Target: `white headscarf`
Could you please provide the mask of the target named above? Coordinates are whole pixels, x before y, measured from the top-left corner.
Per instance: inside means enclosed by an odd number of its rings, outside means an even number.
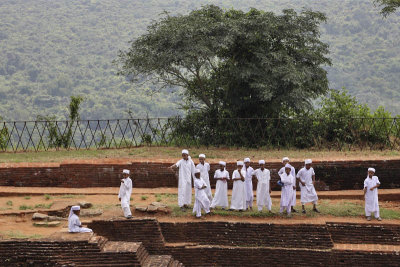
[[[290,168],[291,170],[292,167],[288,162],[285,166],[285,168]]]
[[[243,161],[237,161],[237,166],[243,166],[244,165]]]
[[[368,167],[368,172],[372,171],[373,172],[375,173],[375,169],[371,167],[369,169]]]
[[[245,158],[244,161],[244,163],[249,162],[250,162],[250,158]]]
[[[183,149],[182,152],[182,154],[186,154],[189,155],[189,153],[187,149]]]
[[[226,162],[222,161],[219,161],[219,165],[221,165],[226,166]]]
[[[199,158],[206,158],[205,154],[201,154],[200,153]]]
[[[311,164],[312,162],[312,160],[310,159],[306,159],[305,162],[305,164]]]
[[[265,164],[265,161],[263,160],[259,160],[259,164],[262,165],[260,164]]]
[[[130,174],[130,170],[126,169],[124,169],[123,172],[124,174],[128,174],[129,175]]]
[[[196,168],[194,172],[196,175],[196,173],[200,173],[200,170]]]
[[[290,161],[288,157],[283,157],[282,162],[287,161],[285,160]]]
[[[69,218],[74,214],[73,210],[74,211],[80,210],[80,206],[76,205],[78,206],[72,206],[70,210],[69,217],[67,218],[71,219]]]

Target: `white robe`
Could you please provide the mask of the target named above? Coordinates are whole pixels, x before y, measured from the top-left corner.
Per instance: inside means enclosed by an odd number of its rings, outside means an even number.
[[[197,166],[196,164],[196,168],[200,170],[200,178],[205,182],[207,187],[205,190],[206,193],[210,201],[212,201],[212,194],[209,177],[210,166],[209,163],[205,162],[204,165],[200,163]]]
[[[294,186],[296,186],[296,177],[295,168],[293,167],[291,167],[291,171],[290,173],[295,179]],[[293,195],[292,207],[296,206],[296,189],[293,189],[294,192]],[[285,173],[285,167],[282,167],[278,172],[279,176],[280,176]]]
[[[86,232],[92,232],[92,230],[88,228],[83,227],[79,227],[81,226],[81,223],[78,216],[76,214],[72,214],[69,218],[68,221],[68,226],[69,232],[74,233],[81,232],[79,233]]]
[[[212,201],[211,208],[215,208],[216,206],[220,206],[226,208],[229,206],[228,199],[228,192],[227,181],[225,181],[218,179],[216,183],[216,188],[213,200]],[[229,179],[229,172],[225,170],[222,171],[219,169],[215,171],[214,178],[221,178],[225,177],[225,178]]]
[[[241,180],[234,180],[233,183],[233,188],[232,193],[231,204],[230,208],[236,210],[245,210],[246,208],[246,197],[245,182]],[[232,179],[239,178],[241,178],[238,170],[235,170],[232,175]],[[241,172],[243,177],[245,177],[246,173],[242,168]]]
[[[290,174],[288,175],[285,173],[284,173],[280,176],[281,178],[281,180],[284,185],[283,187],[282,185],[281,197],[280,206],[282,207],[286,207],[290,208],[291,205],[292,207],[293,197],[293,193],[295,192],[293,189],[293,185],[294,185],[296,181],[294,177]]]
[[[125,181],[122,183],[121,181],[118,198],[122,199],[121,200],[121,206],[123,210],[125,218],[126,217],[131,216],[130,203],[130,199],[132,191],[132,181],[129,177],[122,180]]]
[[[246,172],[245,180],[245,184],[246,196],[247,206],[252,207],[253,200],[254,198],[253,189],[252,178],[254,170],[253,168],[249,166],[246,170],[246,168],[244,165],[242,169],[243,170]]]
[[[364,182],[364,188],[368,188],[365,194],[365,210],[366,216],[371,216],[371,212],[372,213],[374,214],[376,218],[379,218],[379,213],[378,192],[378,188],[375,188],[375,189],[371,191],[370,189],[378,184],[380,184],[379,180],[377,176],[372,176],[372,178],[367,177]]]
[[[181,159],[175,164],[179,169],[178,193],[178,203],[179,207],[181,207],[185,205],[190,205],[192,200],[192,177],[194,176],[195,166],[193,162],[189,156],[188,160]]]
[[[315,175],[314,169],[311,167],[307,170],[304,166],[297,174],[297,178],[299,178],[302,182],[306,183],[304,187],[301,183],[299,183],[301,191],[301,201],[302,205],[312,202],[312,203],[316,204],[318,198],[313,182],[312,176]]]
[[[195,178],[194,180],[195,196],[195,201],[193,211],[193,213],[196,213],[196,217],[200,217],[201,215],[201,210],[203,209],[206,213],[210,213],[209,207],[210,209],[210,201],[206,193],[206,190],[202,188],[205,184],[207,186],[204,180]]]
[[[271,210],[272,204],[272,203],[269,190],[270,190],[270,172],[269,170],[264,168],[263,172],[261,169],[256,169],[253,173],[256,177],[258,181],[257,186],[257,202],[258,210],[261,211],[264,206],[269,210]]]

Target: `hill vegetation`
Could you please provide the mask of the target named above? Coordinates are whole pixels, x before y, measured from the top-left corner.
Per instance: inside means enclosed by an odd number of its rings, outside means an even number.
[[[333,65],[326,67],[331,88],[346,87],[357,100],[370,106],[374,110],[381,104],[388,110],[396,114],[400,114],[400,62],[400,17],[398,12],[383,19],[371,0],[353,1],[349,0],[331,1],[326,0],[264,1],[259,0],[239,1],[234,0],[206,1],[140,0],[136,1],[124,0],[60,0],[56,1],[36,0],[1,0],[0,5],[0,115],[7,120],[18,120],[35,119],[37,115],[55,115],[63,120],[68,112],[66,108],[71,95],[82,95],[86,100],[82,105],[81,118],[102,119],[122,117],[128,117],[127,109],[133,117],[156,116],[169,116],[180,114],[179,105],[182,104],[179,90],[173,88],[158,94],[149,94],[150,90],[158,87],[145,83],[141,86],[133,86],[123,78],[116,75],[117,71],[112,63],[117,57],[119,50],[126,50],[129,45],[129,41],[144,33],[151,20],[159,18],[164,10],[174,14],[185,14],[194,9],[206,4],[215,4],[227,9],[234,8],[247,11],[250,7],[279,13],[282,9],[289,8],[300,10],[304,7],[325,13],[329,21],[321,27],[321,39],[330,45],[330,55]]]

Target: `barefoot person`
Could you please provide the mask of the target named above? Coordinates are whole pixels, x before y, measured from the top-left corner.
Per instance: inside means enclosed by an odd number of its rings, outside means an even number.
[[[289,163],[290,161],[291,160],[287,157],[284,157],[282,160],[283,166],[278,172],[279,176],[280,176],[285,173],[285,165]],[[296,187],[295,188],[294,187],[293,199],[291,209],[292,212],[297,212],[294,207],[296,206]],[[295,178],[295,182],[294,185],[296,186],[296,178],[295,168],[292,165],[290,174]]]
[[[230,209],[233,210],[237,210],[242,211],[246,209],[246,199],[245,182],[245,177],[246,173],[243,169],[243,161],[238,161],[237,164],[237,170],[234,171],[232,175],[233,185],[231,204]]]
[[[196,169],[195,172],[194,186],[195,190],[195,201],[193,211],[193,213],[195,213],[197,218],[201,218],[201,210],[203,209],[206,213],[207,216],[210,212],[210,201],[207,195],[205,189],[206,191],[207,186],[203,179],[200,178],[202,172],[198,169]]]
[[[365,213],[368,221],[372,220],[371,219],[371,214],[373,213],[375,218],[379,221],[383,220],[380,217],[379,211],[378,194],[378,187],[380,186],[380,182],[377,176],[374,176],[375,172],[375,168],[369,168],[368,171],[368,175],[364,182],[365,207]]]
[[[132,181],[129,177],[130,173],[130,171],[124,168],[123,173],[123,179],[121,179],[121,183],[118,196],[120,203],[121,201],[121,206],[124,213],[125,218],[129,219],[133,217],[132,216],[130,208],[130,201],[132,190]]]
[[[269,170],[265,168],[265,161],[260,159],[259,164],[260,168],[256,169],[253,173],[253,176],[258,180],[257,185],[257,201],[258,211],[261,212],[264,206],[268,209],[269,212],[271,212],[272,203],[270,195],[271,191],[270,180],[270,172]]]
[[[205,190],[206,193],[211,203],[212,199],[212,195],[209,177],[210,166],[209,163],[205,162],[205,158],[206,158],[205,154],[201,154],[200,153],[199,158],[200,163],[195,167],[200,170],[200,176],[202,180],[206,183],[207,187]]]
[[[243,169],[246,173],[245,179],[246,197],[246,210],[248,209],[252,210],[254,196],[253,193],[253,186],[252,181],[254,169],[250,166],[251,163],[250,158],[245,158],[244,160],[244,164]]]
[[[312,161],[311,159],[306,159],[305,162],[305,167],[302,168],[297,174],[297,178],[300,178],[299,179],[301,194],[302,213],[306,213],[305,206],[306,203],[313,203],[313,211],[319,213],[319,211],[316,206],[317,204],[318,197],[314,186],[315,182],[315,173],[313,168],[311,167]]]
[[[223,161],[219,161],[219,169],[216,170],[213,178],[217,180],[216,184],[216,188],[215,192],[214,197],[211,204],[211,208],[214,208],[218,206],[222,207],[222,209],[226,209],[229,205],[228,200],[228,191],[227,182],[229,179],[229,175],[228,170],[227,172],[225,168],[227,164]]]
[[[192,199],[192,177],[194,176],[195,166],[189,155],[188,150],[184,149],[182,152],[182,159],[175,164],[170,167],[174,170],[179,169],[178,192],[178,204],[182,211],[184,211],[188,208],[191,203]]]
[[[80,206],[72,206],[70,210],[69,216],[68,219],[68,229],[70,233],[75,233],[92,232],[92,230],[88,228],[84,227],[83,228],[79,219],[80,210]]]
[[[283,184],[281,194],[280,209],[280,213],[282,214],[284,210],[285,209],[286,209],[288,217],[289,215],[290,217],[292,209],[293,195],[295,187],[296,178],[292,176],[291,171],[292,171],[292,167],[288,162],[285,166],[285,171],[284,173],[280,175],[282,184]]]

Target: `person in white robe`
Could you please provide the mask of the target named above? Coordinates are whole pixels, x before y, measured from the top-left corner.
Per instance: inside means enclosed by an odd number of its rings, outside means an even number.
[[[291,211],[293,199],[293,195],[295,187],[296,178],[291,174],[292,169],[291,165],[287,163],[285,166],[285,171],[284,173],[280,175],[282,184],[283,184],[281,194],[280,209],[280,213],[282,214],[284,210],[285,208],[289,217],[291,215]]]
[[[215,192],[214,197],[211,204],[211,208],[214,208],[218,206],[223,208],[221,209],[225,209],[229,206],[228,199],[228,186],[227,182],[229,179],[229,172],[225,170],[226,164],[226,163],[220,160],[219,165],[219,169],[216,170],[213,178],[217,180],[216,184],[216,188]]]
[[[378,187],[380,186],[380,182],[377,176],[374,176],[375,172],[375,168],[369,168],[368,171],[368,175],[364,182],[364,186],[365,204],[365,213],[368,221],[372,220],[371,219],[371,214],[374,214],[374,216],[378,221],[382,220],[380,216],[379,210],[378,195]]]
[[[195,213],[197,218],[201,218],[201,212],[202,208],[205,211],[206,215],[210,215],[210,201],[207,195],[206,190],[207,186],[205,182],[201,177],[201,171],[198,169],[196,169],[195,172],[194,186],[195,190],[195,201],[193,211],[193,213]]]
[[[306,159],[305,162],[305,167],[299,170],[297,174],[297,178],[299,178],[299,182],[301,193],[301,195],[302,213],[306,213],[305,206],[305,204],[309,203],[313,203],[313,211],[319,213],[319,211],[316,206],[317,204],[318,197],[314,186],[315,182],[315,173],[313,168],[311,167],[312,161],[311,159]]]
[[[258,211],[261,212],[265,206],[267,208],[270,213],[271,211],[272,203],[270,195],[271,194],[270,177],[270,172],[269,170],[265,168],[265,161],[260,159],[259,164],[260,168],[257,169],[253,172],[253,176],[257,179],[257,203]]]
[[[132,216],[130,206],[130,201],[132,190],[132,181],[129,176],[130,176],[130,171],[124,168],[123,173],[123,179],[121,179],[121,183],[118,196],[125,218],[129,219],[133,217]]]
[[[233,185],[231,203],[230,209],[233,210],[237,210],[242,211],[246,209],[246,196],[245,181],[245,177],[246,173],[243,169],[243,161],[238,161],[237,164],[237,170],[234,171],[232,175]]]
[[[280,176],[285,173],[285,165],[289,163],[290,161],[291,160],[287,157],[284,157],[282,160],[283,166],[278,172],[279,176]],[[296,212],[298,211],[294,208],[296,205],[296,186],[294,190],[294,191],[292,204],[291,209],[292,212]],[[292,165],[290,174],[295,178],[295,185],[296,183],[296,176],[295,169]]]
[[[189,151],[185,149],[182,152],[182,159],[175,164],[173,164],[170,168],[174,170],[179,169],[178,182],[178,204],[182,211],[186,211],[186,207],[187,209],[191,203],[192,199],[192,179],[194,176],[195,166],[189,155]]]
[[[93,232],[92,229],[84,227],[82,227],[82,225],[79,219],[80,210],[80,206],[72,206],[70,210],[70,211],[68,219],[68,229],[70,233],[76,233]]]
[[[254,169],[250,166],[251,163],[250,158],[245,158],[244,160],[244,164],[243,169],[246,173],[245,179],[246,199],[246,210],[248,209],[252,210],[253,203],[254,197],[253,189],[253,185],[252,181]]]
[[[209,177],[210,168],[210,164],[204,161],[206,157],[205,154],[200,154],[199,157],[199,161],[200,163],[196,165],[196,168],[200,170],[200,176],[202,180],[206,183],[207,187],[205,190],[206,193],[210,201],[212,201],[212,194]]]

